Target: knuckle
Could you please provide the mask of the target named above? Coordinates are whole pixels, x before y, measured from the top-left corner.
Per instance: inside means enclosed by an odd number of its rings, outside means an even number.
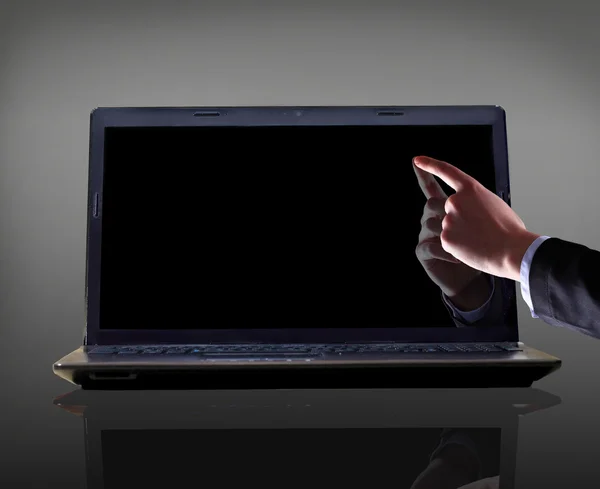
[[[424,229],[425,229],[431,232],[436,232],[439,228],[439,219],[438,219],[434,217],[429,217],[423,224]]]
[[[456,210],[457,208],[457,199],[456,194],[452,195],[446,199],[444,206],[445,211],[448,215],[452,210]]]
[[[429,245],[429,241],[425,239],[421,240],[420,240],[415,249],[415,251],[421,252],[426,251]]]
[[[434,215],[443,216],[445,212],[444,211],[444,205],[445,199],[433,198],[429,198],[426,203],[423,211],[429,215]]]
[[[447,214],[442,221],[442,231],[440,232],[446,231],[449,226],[451,225],[452,219],[449,214]]]
[[[428,198],[425,204],[425,208],[429,210],[433,210],[435,208],[436,200],[435,198]]]
[[[444,228],[440,234],[440,238],[442,245],[445,250],[445,245],[451,243],[451,234],[448,229],[449,228]]]
[[[415,254],[419,259],[421,258],[423,254],[422,247],[422,243],[419,243],[415,248]]]
[[[429,253],[429,242],[427,241],[423,241],[418,244],[415,249],[415,253],[418,259],[422,260],[426,259]]]

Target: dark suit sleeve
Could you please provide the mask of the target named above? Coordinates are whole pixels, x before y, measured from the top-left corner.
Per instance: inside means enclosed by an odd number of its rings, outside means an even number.
[[[529,277],[529,287],[534,312],[541,319],[550,324],[569,328],[600,339],[600,253],[585,246],[555,238],[549,238],[540,245],[532,259]]]
[[[515,289],[514,282],[504,279],[496,277],[491,277],[494,281],[494,292],[490,299],[486,309],[477,320],[470,322],[465,321],[449,304],[448,300],[442,295],[442,301],[457,327],[476,327],[480,328],[489,327],[502,327],[508,324],[516,324]]]

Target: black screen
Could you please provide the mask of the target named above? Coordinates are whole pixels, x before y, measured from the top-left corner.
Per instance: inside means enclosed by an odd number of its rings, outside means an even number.
[[[458,487],[476,480],[500,475],[500,428],[362,428],[358,429],[276,429],[150,430],[111,430],[102,432],[103,487],[107,489],[127,488],[216,487],[232,488],[254,486],[265,488],[348,487],[390,487],[401,489],[416,487]],[[417,478],[422,479],[428,474],[427,485],[424,479],[419,486],[413,486]],[[444,465],[440,471],[440,460]]]
[[[495,192],[491,126],[377,126],[279,127],[136,127],[106,128],[102,206],[102,237],[100,327],[114,329],[339,328],[456,327],[441,299],[440,288],[431,281],[415,254],[426,199],[419,186],[412,165],[412,157],[422,154],[453,163]],[[453,191],[441,184],[449,196]]]

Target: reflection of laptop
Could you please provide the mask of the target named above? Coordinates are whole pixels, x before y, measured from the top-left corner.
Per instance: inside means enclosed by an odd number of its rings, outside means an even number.
[[[558,359],[519,343],[515,283],[497,279],[491,312],[473,326],[458,322],[415,255],[425,202],[413,170],[412,157],[425,154],[457,165],[510,203],[505,117],[501,107],[456,107],[212,108],[100,108],[91,113],[91,130],[86,293],[87,323],[83,346],[54,364],[56,374],[84,387],[184,385],[222,385],[231,380],[245,386],[303,384],[373,386],[379,383],[408,386],[527,386],[560,366]]]
[[[87,454],[88,489],[142,487],[193,487],[215,483],[227,487],[241,487],[253,481],[266,489],[281,486],[284,479],[286,487],[324,487],[335,480],[333,487],[380,487],[411,488],[416,479],[434,476],[436,470],[443,469],[445,489],[484,478],[499,477],[500,488],[514,488],[519,416],[560,404],[559,398],[542,390],[527,389],[445,390],[418,389],[210,391],[98,391],[78,390],[56,399],[55,404],[85,418],[85,443]],[[414,487],[436,488],[429,479],[428,484]]]

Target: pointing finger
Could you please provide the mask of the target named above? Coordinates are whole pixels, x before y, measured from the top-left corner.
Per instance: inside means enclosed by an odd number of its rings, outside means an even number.
[[[429,173],[438,177],[456,191],[458,191],[474,179],[454,166],[446,162],[423,156],[418,156],[413,159],[414,165],[415,166]]]
[[[423,193],[427,199],[444,199],[448,197],[433,175],[422,169],[413,164],[413,167],[420,187]]]

